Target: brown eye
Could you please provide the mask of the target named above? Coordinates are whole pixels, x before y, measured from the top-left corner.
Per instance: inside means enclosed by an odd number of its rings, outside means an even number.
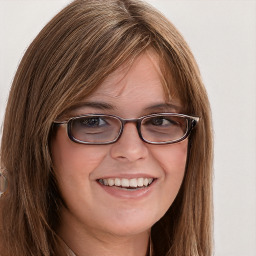
[[[179,125],[179,123],[175,120],[170,117],[160,116],[159,117],[155,117],[148,119],[145,123],[145,125],[161,126],[163,127],[173,125]]]
[[[85,118],[80,118],[75,121],[78,123],[82,126],[86,128],[97,128],[107,125],[106,119],[105,121],[102,117],[87,117]]]

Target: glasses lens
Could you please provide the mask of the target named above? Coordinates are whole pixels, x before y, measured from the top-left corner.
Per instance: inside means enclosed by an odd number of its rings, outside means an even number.
[[[153,142],[170,142],[175,141],[180,139],[186,134],[188,123],[187,119],[184,117],[172,115],[156,115],[158,116],[148,117],[144,119],[143,120],[141,124],[141,133],[143,137],[146,141]]]
[[[72,119],[70,126],[70,130],[72,137],[81,142],[94,143],[107,143],[115,140],[119,133],[121,128],[121,124],[120,120],[114,117],[110,116],[98,115],[93,115],[95,116],[89,115],[91,116],[85,116]]]

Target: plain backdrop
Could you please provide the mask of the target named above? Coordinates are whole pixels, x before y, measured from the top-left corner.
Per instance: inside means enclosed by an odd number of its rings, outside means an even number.
[[[212,108],[215,138],[214,182],[215,230],[215,256],[256,256],[256,250],[256,1],[238,0],[155,0],[147,0],[167,16],[176,26],[184,36],[191,48],[199,65],[203,79],[207,88]],[[0,0],[0,122],[2,123],[6,101],[13,77],[19,62],[29,44],[47,22],[61,9],[71,1],[68,0]]]

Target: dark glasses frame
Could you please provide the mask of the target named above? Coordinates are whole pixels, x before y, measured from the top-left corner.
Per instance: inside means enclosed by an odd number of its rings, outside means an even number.
[[[69,119],[66,121],[54,121],[53,124],[58,125],[67,125],[67,133],[70,140],[76,143],[82,144],[93,145],[105,145],[114,143],[119,140],[123,132],[124,127],[126,123],[136,123],[137,130],[140,138],[142,141],[151,144],[159,145],[164,144],[170,144],[177,143],[186,139],[190,134],[193,128],[195,127],[199,120],[199,117],[191,116],[183,114],[173,113],[158,113],[156,114],[152,114],[143,116],[139,118],[129,119],[125,119],[115,115],[105,114],[89,114],[73,117]],[[92,116],[101,117],[111,117],[116,119],[120,121],[121,125],[119,132],[116,137],[116,138],[110,141],[104,142],[87,142],[79,140],[74,137],[73,137],[71,129],[72,127],[72,122],[80,118],[89,117],[94,117]],[[142,134],[141,131],[141,124],[143,120],[149,118],[153,117],[157,117],[160,116],[173,116],[185,118],[187,121],[187,129],[183,136],[177,140],[160,142],[155,142],[144,139]]]

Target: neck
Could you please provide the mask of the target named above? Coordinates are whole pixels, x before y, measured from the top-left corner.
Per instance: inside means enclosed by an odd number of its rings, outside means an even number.
[[[71,256],[88,256],[92,255],[97,256],[145,256],[150,254],[148,248],[149,242],[150,230],[144,232],[133,234],[126,235],[122,234],[111,234],[106,232],[102,232],[98,230],[92,230],[92,228],[85,227],[80,223],[75,223],[71,221],[65,222],[64,219],[58,231],[60,236],[69,249],[71,250],[68,255]]]
[[[82,252],[77,252],[75,253],[63,240],[63,246],[68,256],[83,256],[92,255],[99,256],[97,255],[116,256],[122,256],[120,255],[131,256],[129,255],[136,256],[140,255],[147,256],[151,256],[151,250],[150,245],[148,245],[148,249],[144,252],[141,253],[143,254],[138,253],[138,250],[134,250],[134,247],[132,250],[131,246],[125,247],[127,249],[125,250],[120,249],[120,247],[114,249],[113,245],[108,248],[103,248],[105,249],[99,248],[97,248],[97,250],[91,248],[91,247],[86,249],[86,251]],[[79,249],[77,246],[76,251],[78,251]],[[79,251],[83,251],[83,249],[82,249]]]

